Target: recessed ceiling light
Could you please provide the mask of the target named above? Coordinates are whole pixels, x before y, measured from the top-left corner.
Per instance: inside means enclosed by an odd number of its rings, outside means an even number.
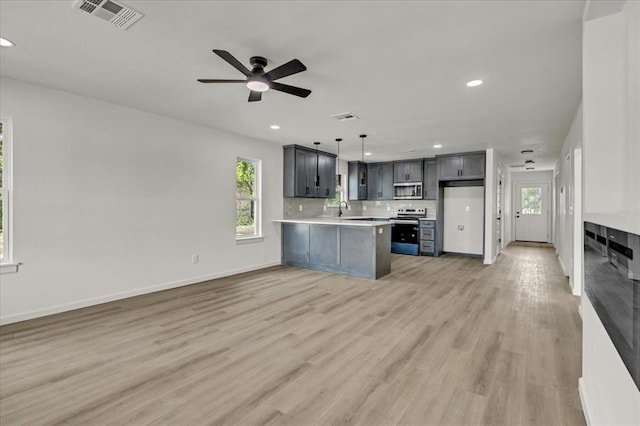
[[[280,129],[280,126],[278,125],[274,125],[276,124],[270,126],[270,128],[274,130],[276,130]]]
[[[434,148],[438,149],[442,147],[442,145],[440,144],[437,144],[433,145],[433,147]]]
[[[521,153],[522,154],[534,153],[533,152],[533,150],[531,149],[524,149],[526,150],[522,150]]]
[[[478,86],[484,83],[483,82],[482,80],[472,80],[468,82],[465,84],[469,87],[473,87]]]
[[[365,152],[364,155],[366,156],[370,156],[373,154],[370,152]]]
[[[5,47],[11,47],[16,46],[14,45],[16,44],[9,40],[4,38],[0,38],[0,46]]]

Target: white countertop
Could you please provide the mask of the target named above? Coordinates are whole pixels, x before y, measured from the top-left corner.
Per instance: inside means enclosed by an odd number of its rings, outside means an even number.
[[[389,225],[389,222],[372,220],[364,220],[359,218],[384,219],[389,219],[386,217],[358,216],[343,216],[342,218],[332,217],[301,218],[299,219],[279,219],[273,220],[273,222],[286,223],[314,224],[325,225],[374,227]],[[359,220],[352,220],[355,218]]]
[[[616,214],[604,213],[586,213],[582,216],[584,221],[590,222],[627,232],[640,235],[640,215],[632,213],[620,213]]]

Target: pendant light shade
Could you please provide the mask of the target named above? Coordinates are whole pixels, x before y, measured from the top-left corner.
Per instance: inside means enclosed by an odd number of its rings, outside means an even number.
[[[315,186],[317,189],[320,185],[319,168],[319,162],[318,147],[320,143],[321,142],[318,141],[314,142],[316,153],[316,169]]]
[[[362,140],[361,144],[362,148],[361,156],[361,160],[364,164],[364,154],[365,150],[364,149],[366,134],[361,134],[360,137]],[[366,167],[362,167],[362,172],[360,180],[360,185],[362,186],[366,185]]]
[[[339,164],[340,156],[339,158],[340,152],[340,143],[342,140],[342,138],[336,138],[337,148],[336,170],[337,185],[341,187],[341,175],[339,171],[340,171],[340,162]]]

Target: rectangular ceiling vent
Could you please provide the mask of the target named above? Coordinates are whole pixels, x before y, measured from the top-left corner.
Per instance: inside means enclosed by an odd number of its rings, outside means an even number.
[[[348,112],[344,113],[338,114],[330,116],[340,121],[346,121],[359,119],[360,118],[356,115],[352,113]]]
[[[90,14],[102,19],[110,23],[117,28],[124,30],[128,28],[144,16],[142,14],[120,3],[110,0],[78,0],[73,4],[73,8]]]
[[[521,168],[526,166],[517,164],[515,165],[511,165],[508,167],[515,168]]]

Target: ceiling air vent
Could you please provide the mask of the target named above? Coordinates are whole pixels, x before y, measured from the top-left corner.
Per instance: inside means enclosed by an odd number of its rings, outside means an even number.
[[[73,8],[88,13],[108,22],[117,28],[124,30],[128,28],[144,16],[142,14],[120,3],[110,0],[78,0],[73,4]]]
[[[348,112],[344,113],[338,114],[330,116],[340,121],[346,121],[359,119],[360,118],[356,115],[352,113]]]
[[[525,167],[524,165],[520,165],[516,164],[517,165],[511,165],[508,167],[515,168],[520,168]]]

